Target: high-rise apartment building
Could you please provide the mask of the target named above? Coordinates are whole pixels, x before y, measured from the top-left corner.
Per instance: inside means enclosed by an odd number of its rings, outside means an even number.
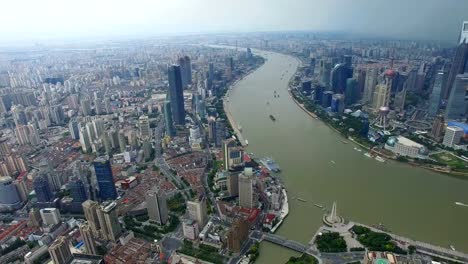
[[[70,249],[68,240],[63,236],[59,236],[52,244],[49,248],[49,253],[54,263],[55,264],[66,264],[70,263],[73,259],[73,256]]]
[[[84,223],[79,226],[80,233],[84,243],[86,249],[86,253],[90,255],[98,255],[96,248],[96,245],[94,236],[91,228],[89,224],[88,223]]]

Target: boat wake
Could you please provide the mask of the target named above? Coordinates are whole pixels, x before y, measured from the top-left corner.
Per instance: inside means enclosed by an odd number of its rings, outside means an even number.
[[[455,204],[459,206],[468,207],[468,205],[460,202],[455,202]]]

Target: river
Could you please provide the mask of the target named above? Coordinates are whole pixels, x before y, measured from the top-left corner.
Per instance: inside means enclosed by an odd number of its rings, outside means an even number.
[[[297,106],[289,95],[287,89],[288,82],[299,64],[298,60],[290,56],[276,53],[257,50],[253,52],[266,58],[265,64],[233,86],[230,95],[229,108],[236,121],[242,125],[244,138],[249,141],[248,152],[253,152],[257,157],[272,156],[282,168],[282,177],[290,198],[297,197],[307,200],[307,203],[290,199],[290,214],[276,233],[307,244],[320,225],[323,211],[312,204],[321,204],[329,208],[336,200],[339,215],[351,220],[368,224],[382,223],[394,233],[445,247],[453,245],[459,250],[468,252],[468,208],[455,205],[457,201],[468,203],[468,180],[436,173],[397,162],[389,161],[382,163],[364,156],[362,152],[357,152],[352,144],[343,144],[343,138],[320,121],[312,118]],[[262,243],[260,257],[256,263],[285,263],[290,256],[298,254],[268,243]],[[276,123],[269,119],[269,114],[276,116]],[[274,90],[279,94],[279,98],[274,98]]]

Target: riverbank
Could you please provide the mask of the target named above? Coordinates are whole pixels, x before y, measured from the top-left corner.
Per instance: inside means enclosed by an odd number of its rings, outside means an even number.
[[[468,177],[468,173],[454,171],[449,168],[441,166],[432,166],[429,164],[423,164],[418,162],[410,161],[404,161],[400,160],[394,155],[388,155],[384,153],[379,149],[370,147],[363,144],[359,142],[351,136],[346,137],[343,133],[334,127],[328,122],[322,119],[313,112],[308,110],[303,103],[300,102],[296,96],[293,91],[293,87],[290,85],[288,88],[288,93],[295,103],[301,109],[307,114],[313,118],[319,120],[323,123],[330,128],[340,136],[351,141],[355,144],[364,149],[370,152],[376,153],[376,155],[382,156],[389,160],[410,165],[414,167],[418,167],[435,172],[449,175],[454,176]]]

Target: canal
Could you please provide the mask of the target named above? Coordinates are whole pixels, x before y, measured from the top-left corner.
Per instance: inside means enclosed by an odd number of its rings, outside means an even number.
[[[236,121],[242,125],[244,138],[249,141],[248,152],[253,152],[257,157],[269,156],[274,158],[282,168],[282,177],[290,198],[296,197],[303,198],[306,202],[290,199],[290,214],[276,233],[298,241],[307,243],[319,226],[324,212],[312,204],[316,203],[330,208],[334,200],[337,202],[339,214],[354,221],[369,224],[383,223],[388,229],[400,235],[446,247],[453,245],[459,250],[468,252],[468,208],[455,205],[457,201],[468,203],[468,180],[435,173],[392,161],[383,163],[367,157],[355,150],[353,144],[342,142],[343,138],[320,121],[312,118],[300,109],[288,94],[287,85],[290,78],[294,74],[299,62],[293,57],[281,54],[263,51],[254,52],[266,58],[265,64],[232,87],[230,97],[229,108]],[[262,243],[260,257],[257,263],[285,263],[287,259],[295,253],[267,243]],[[276,123],[269,118],[270,113],[276,117]],[[274,97],[275,90],[279,97]]]

